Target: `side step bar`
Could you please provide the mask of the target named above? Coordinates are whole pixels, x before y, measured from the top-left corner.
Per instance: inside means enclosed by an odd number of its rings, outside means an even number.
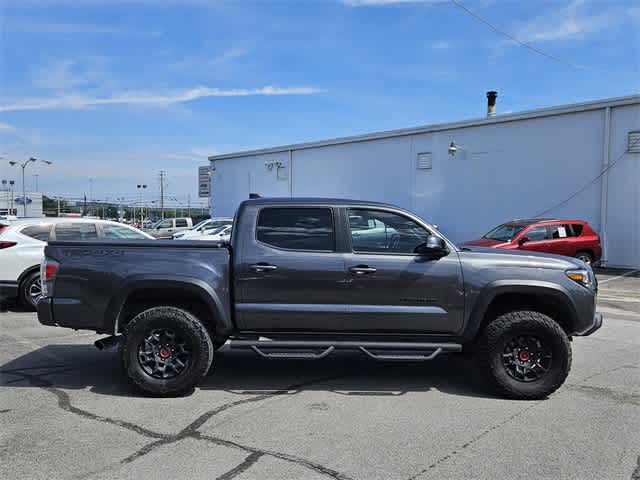
[[[376,360],[389,361],[426,361],[434,359],[441,353],[458,352],[462,351],[462,345],[453,343],[396,342],[365,341],[361,342],[355,341],[327,341],[285,340],[253,340],[231,339],[228,346],[232,349],[250,349],[262,357],[272,359],[311,359],[315,360],[324,358],[337,350],[352,350],[359,351]],[[321,350],[320,352],[308,351],[310,350]]]

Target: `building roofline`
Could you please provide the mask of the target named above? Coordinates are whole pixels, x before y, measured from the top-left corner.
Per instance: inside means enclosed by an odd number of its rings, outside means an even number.
[[[640,95],[632,95],[550,107],[501,115],[490,118],[485,117],[441,124],[437,124],[358,135],[280,146],[216,155],[208,156],[209,161],[223,160],[255,155],[278,153],[350,143],[371,141],[379,139],[400,137],[442,131],[452,130],[470,127],[497,124],[521,120],[603,109],[607,107],[616,107],[640,104]]]

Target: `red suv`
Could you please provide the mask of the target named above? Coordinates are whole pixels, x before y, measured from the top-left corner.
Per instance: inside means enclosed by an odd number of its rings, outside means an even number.
[[[528,250],[576,257],[588,264],[596,262],[601,258],[602,253],[600,237],[590,226],[586,221],[576,220],[544,219],[520,219],[508,222],[497,227],[486,234],[480,239],[466,242],[462,246],[478,246],[496,248]]]

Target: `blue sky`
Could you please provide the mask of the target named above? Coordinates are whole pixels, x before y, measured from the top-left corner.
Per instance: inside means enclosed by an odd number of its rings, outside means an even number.
[[[358,0],[310,1],[98,0],[4,0],[0,5],[0,156],[16,161],[35,156],[54,161],[53,165],[28,166],[27,187],[34,185],[33,174],[38,173],[41,192],[79,196],[88,191],[91,177],[94,198],[136,197],[135,184],[149,184],[148,197],[158,196],[158,171],[167,171],[169,195],[182,199],[197,193],[197,168],[212,154],[484,116],[487,90],[499,90],[498,114],[640,92],[640,6],[630,1],[542,1],[459,0],[466,7],[516,37],[581,69],[537,55],[501,36],[448,1]],[[0,178],[19,178],[19,172],[0,159]]]

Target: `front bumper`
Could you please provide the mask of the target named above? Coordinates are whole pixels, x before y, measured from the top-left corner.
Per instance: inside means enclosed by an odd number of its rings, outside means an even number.
[[[56,326],[56,323],[53,318],[52,299],[48,297],[43,297],[38,300],[36,307],[38,320],[41,324],[49,326]]]
[[[601,313],[596,312],[594,315],[593,324],[586,330],[580,333],[575,334],[578,336],[586,336],[590,335],[596,331],[602,326],[603,320],[603,314]]]

